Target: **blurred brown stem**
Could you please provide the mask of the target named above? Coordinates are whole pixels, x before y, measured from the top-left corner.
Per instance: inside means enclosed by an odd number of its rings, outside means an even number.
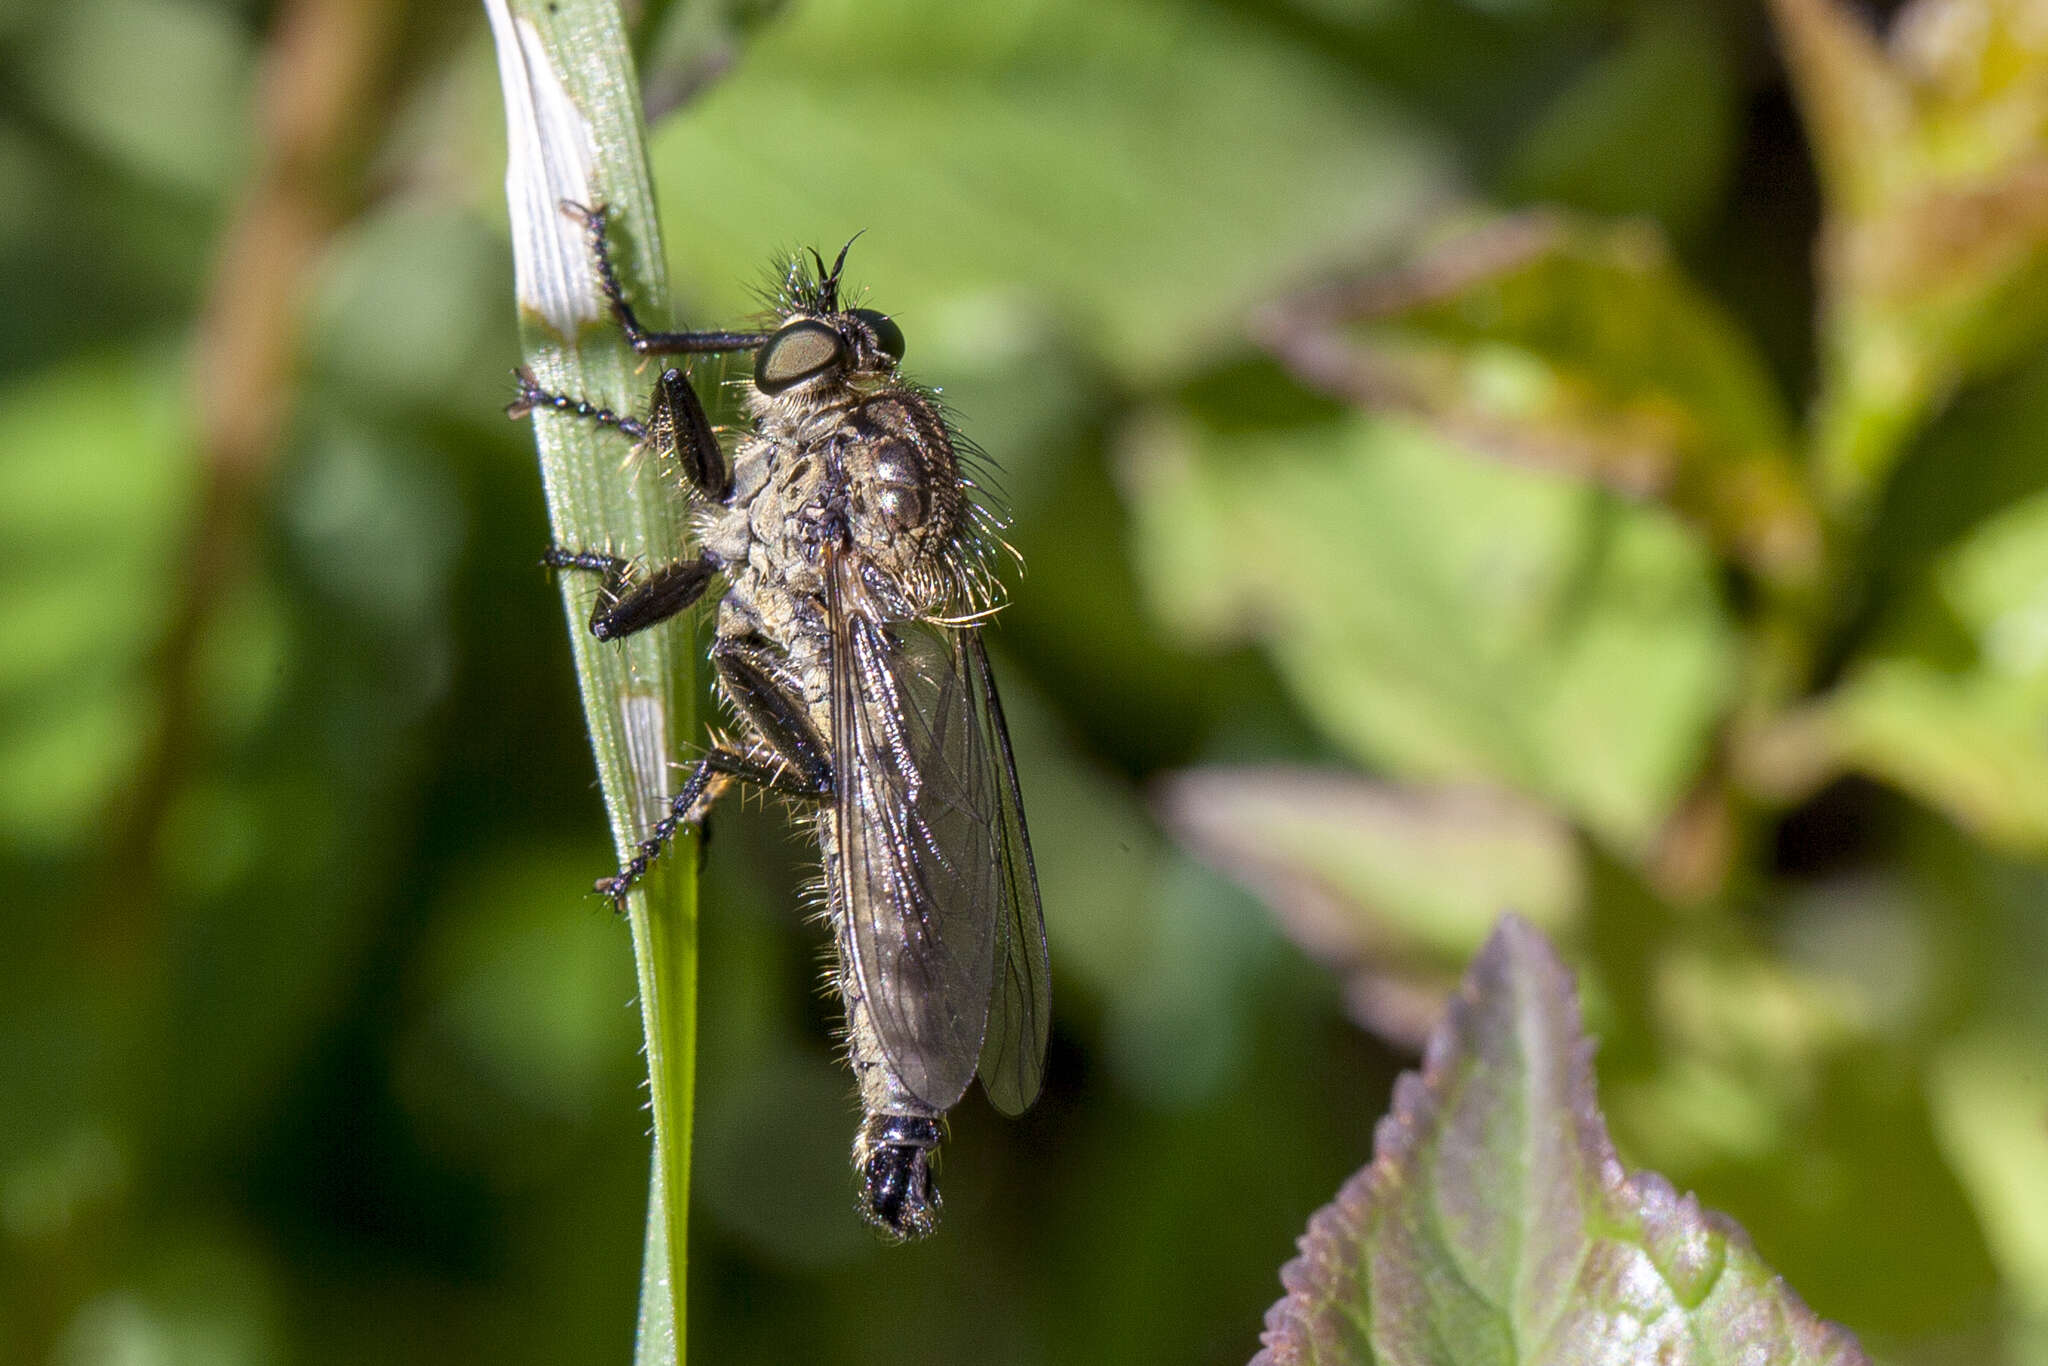
[[[150,663],[159,722],[118,811],[100,948],[107,966],[145,971],[155,939],[154,850],[156,831],[196,748],[192,671],[196,650],[221,599],[243,570],[253,510],[268,485],[294,401],[303,280],[327,239],[352,211],[385,100],[380,98],[394,51],[402,0],[291,0],[279,14],[263,58],[256,114],[260,136],[255,174],[223,238],[197,331],[194,371],[202,482],[198,511],[179,565],[174,613]]]

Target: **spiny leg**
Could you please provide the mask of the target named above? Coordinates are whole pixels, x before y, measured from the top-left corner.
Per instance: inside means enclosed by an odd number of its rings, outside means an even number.
[[[711,656],[726,690],[774,757],[770,764],[721,744],[699,759],[671,803],[670,812],[640,841],[618,873],[598,881],[595,888],[622,908],[626,897],[682,826],[700,823],[726,784],[737,779],[800,800],[821,801],[833,793],[833,774],[825,744],[807,718],[802,703],[776,679],[770,662],[758,651],[736,644],[715,648]]]
[[[802,796],[822,799],[833,794],[830,751],[814,726],[802,698],[780,677],[773,652],[762,642],[729,640],[720,642],[711,653],[723,690],[753,731],[762,738],[800,784]]]
[[[720,503],[729,502],[732,490],[730,470],[710,420],[690,380],[679,369],[669,368],[662,372],[652,397],[647,425],[657,456],[675,462],[690,485],[701,494]]]
[[[629,586],[632,562],[608,552],[571,550],[552,546],[544,554],[542,562],[546,567],[597,572],[605,576],[588,622],[591,634],[601,640],[620,639],[672,618],[698,601],[721,564],[709,553],[663,565],[638,584]]]
[[[546,390],[526,366],[514,370],[520,393],[505,409],[509,417],[520,420],[538,409],[551,409],[615,429],[635,441],[649,441],[660,458],[673,461],[693,489],[711,499],[724,503],[731,494],[730,472],[712,424],[689,379],[678,368],[665,369],[656,384],[646,421],[617,413],[583,399]]]
[[[687,332],[649,332],[642,327],[626,298],[610,259],[607,234],[608,206],[586,207],[567,200],[559,205],[563,212],[582,222],[601,288],[629,344],[637,354],[702,354],[753,350],[765,342],[770,334],[723,331]]]
[[[648,428],[637,419],[619,414],[579,398],[546,390],[527,367],[521,366],[513,371],[519,386],[519,396],[506,407],[507,416],[516,420],[525,418],[537,409],[553,409],[592,421],[601,427],[613,427],[636,442],[648,436]]]
[[[800,797],[811,795],[778,770],[737,751],[720,746],[706,753],[694,764],[683,786],[671,802],[670,814],[657,822],[643,839],[633,846],[633,852],[616,874],[596,880],[593,890],[610,898],[621,911],[628,895],[682,826],[700,824],[723,789],[731,780],[748,781],[764,789]]]

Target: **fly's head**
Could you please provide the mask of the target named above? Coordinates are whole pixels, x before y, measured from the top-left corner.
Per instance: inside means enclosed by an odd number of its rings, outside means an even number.
[[[893,614],[915,615],[952,605],[961,579],[957,563],[966,508],[952,436],[933,397],[900,378],[898,367],[906,347],[901,330],[886,314],[867,308],[841,306],[839,283],[846,251],[828,268],[816,253],[791,265],[777,301],[782,320],[756,351],[753,380],[759,414],[811,432],[821,420],[833,424],[814,498],[796,513],[796,532],[814,563],[827,542],[856,557],[862,584]]]
[[[905,345],[901,330],[887,315],[869,308],[821,312],[797,312],[789,315],[756,351],[753,384],[758,393],[793,404],[832,398],[860,381],[893,381]]]
[[[927,1236],[936,1229],[941,1204],[936,1183],[937,1147],[941,1137],[939,1122],[929,1117],[874,1113],[864,1122],[855,1139],[854,1157],[861,1214],[877,1231],[893,1241],[913,1241]]]
[[[893,382],[906,345],[901,330],[887,314],[870,308],[842,308],[838,288],[850,241],[828,271],[817,252],[810,253],[816,272],[799,257],[789,267],[776,302],[782,321],[756,351],[753,384],[762,395],[796,404],[832,397],[850,386],[870,387],[859,382]]]

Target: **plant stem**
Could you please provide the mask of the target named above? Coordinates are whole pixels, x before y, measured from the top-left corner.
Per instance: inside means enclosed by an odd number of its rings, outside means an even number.
[[[603,303],[580,225],[560,210],[561,201],[610,207],[614,259],[623,284],[645,317],[662,317],[667,295],[637,84],[617,0],[485,0],[496,38],[509,127],[507,189],[515,251],[523,357],[541,384],[625,412],[643,407],[646,384]],[[683,1361],[691,1120],[693,1114],[697,972],[696,840],[685,832],[628,901],[648,1064],[654,1145],[636,1363]],[[584,709],[619,858],[667,811],[679,747],[695,733],[695,653],[675,630],[645,631],[621,644],[598,643],[585,627],[596,587],[591,575],[564,574],[561,586]],[[576,548],[615,548],[657,564],[682,555],[687,531],[685,500],[652,468],[629,467],[619,436],[561,413],[539,412],[533,419],[554,542]]]

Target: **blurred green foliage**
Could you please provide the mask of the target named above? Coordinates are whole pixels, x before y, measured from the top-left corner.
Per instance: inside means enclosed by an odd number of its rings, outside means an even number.
[[[1059,1000],[1048,1095],[1018,1124],[963,1105],[949,1146],[947,1227],[926,1247],[883,1249],[858,1230],[844,1168],[853,1109],[799,893],[806,853],[776,811],[734,803],[708,849],[692,1327],[700,1360],[1229,1362],[1247,1358],[1302,1223],[1364,1159],[1404,1049],[1346,1021],[1425,1015],[1517,878],[1580,972],[1617,1145],[1744,1223],[1765,1260],[1887,1362],[2048,1364],[2048,524],[2042,14],[2035,0],[1913,0],[1884,35],[1838,0],[1167,0],[646,6],[654,167],[682,318],[740,318],[779,252],[861,236],[848,265],[1000,470],[1026,572],[994,636],[1040,863]],[[610,860],[557,597],[533,562],[546,537],[529,433],[499,417],[516,355],[495,73],[481,11],[380,0],[0,2],[0,926],[0,1362],[619,1361],[629,1352],[648,1161],[626,930],[582,893]],[[321,90],[284,38],[310,13],[376,33],[309,177],[275,176],[283,94]],[[218,325],[222,299],[273,280],[289,364]],[[270,202],[311,208],[274,276],[237,227]],[[237,447],[222,403],[226,374],[277,400],[273,438]]]

